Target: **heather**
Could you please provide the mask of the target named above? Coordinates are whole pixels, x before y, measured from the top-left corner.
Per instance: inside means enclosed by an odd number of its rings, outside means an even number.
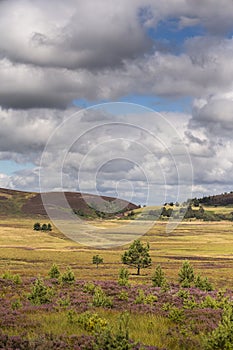
[[[194,286],[183,288],[182,283],[176,284],[171,283],[161,287],[153,287],[153,282],[145,284],[123,285],[117,281],[86,281],[75,278],[72,270],[68,269],[61,275],[56,271],[57,278],[50,278],[51,270],[47,278],[36,277],[20,279],[11,274],[5,275],[0,280],[0,312],[1,318],[0,349],[7,349],[106,349],[221,349],[229,349],[217,339],[223,338],[222,333],[229,331],[233,327],[232,306],[233,294],[231,290],[218,290],[204,291]]]

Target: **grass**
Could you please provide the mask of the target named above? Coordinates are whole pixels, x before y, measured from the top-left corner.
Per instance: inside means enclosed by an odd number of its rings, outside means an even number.
[[[156,344],[159,348],[167,347],[174,350],[179,350],[179,345],[176,339],[172,339],[167,336],[170,327],[174,325],[169,319],[151,314],[130,314],[129,330],[130,338],[136,342],[140,342],[144,344]],[[31,315],[29,317],[32,322],[36,322],[42,333],[49,333],[57,335],[62,334],[71,335],[75,334],[77,335],[88,334],[76,323],[68,323],[67,311],[63,311],[58,313],[48,313],[42,312]],[[110,324],[113,329],[116,329],[120,315],[119,311],[100,309],[96,310],[96,311],[100,317],[106,320]]]
[[[126,247],[99,250],[84,246],[70,240],[64,236],[55,227],[51,233],[32,230],[35,219],[11,218],[0,220],[0,273],[11,270],[24,276],[32,276],[36,274],[46,275],[52,263],[57,263],[63,270],[70,264],[78,278],[90,280],[95,279],[116,279],[121,265],[121,256]],[[233,277],[231,273],[233,265],[233,224],[229,222],[192,222],[182,222],[172,233],[166,233],[166,222],[158,222],[143,236],[141,240],[150,242],[150,251],[153,263],[151,268],[142,270],[142,276],[131,275],[133,281],[141,283],[149,281],[156,264],[161,263],[170,281],[175,281],[182,260],[186,258],[190,260],[198,272],[203,272],[217,285],[231,286],[233,282]],[[110,226],[124,225],[124,222],[110,221],[98,221],[94,224],[101,226],[107,231]],[[99,253],[104,259],[104,264],[97,269],[92,263],[92,256]],[[130,273],[136,273],[132,269]]]

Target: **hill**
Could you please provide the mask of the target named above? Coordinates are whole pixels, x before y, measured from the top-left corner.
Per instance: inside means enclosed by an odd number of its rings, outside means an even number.
[[[233,205],[233,191],[229,192],[231,193],[225,193],[217,195],[209,196],[204,196],[203,198],[199,198],[197,199],[195,198],[191,201],[195,203],[195,201],[201,204],[209,206],[224,206]]]
[[[89,194],[84,194],[77,192],[64,192],[65,196],[70,206],[77,215],[89,218],[105,217],[104,218],[110,217],[119,212],[121,215],[125,212],[138,208],[138,206],[132,203],[123,200],[105,196],[100,196]],[[40,193],[32,192],[27,192],[0,188],[0,216],[47,216],[46,210],[45,210]],[[59,194],[58,192],[52,192],[45,195],[54,203]],[[106,213],[106,210],[101,211],[99,208],[100,204],[104,199],[105,206],[111,207],[110,213]]]

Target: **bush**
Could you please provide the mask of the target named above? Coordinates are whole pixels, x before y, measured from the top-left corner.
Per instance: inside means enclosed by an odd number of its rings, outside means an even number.
[[[205,349],[208,350],[233,350],[233,312],[232,305],[227,305],[229,306],[225,308],[222,320],[218,327],[207,336],[205,343]]]
[[[14,282],[16,284],[21,284],[22,282],[22,281],[21,277],[17,274],[11,274],[10,272],[6,272],[0,277],[3,279],[9,280]]]
[[[161,287],[167,283],[166,280],[165,275],[160,265],[158,265],[155,270],[154,275],[153,273],[152,280],[153,286],[157,287]]]
[[[134,302],[136,303],[134,304],[148,304],[153,305],[155,301],[156,303],[158,299],[158,297],[152,294],[146,295],[145,294],[143,290],[141,289],[139,289],[138,292],[138,294]]]
[[[87,284],[86,282],[83,288],[83,290],[85,293],[89,293],[93,295],[95,290],[95,284],[91,282],[87,282]]]
[[[99,317],[97,313],[92,313],[88,311],[78,316],[78,324],[85,330],[89,332],[99,332],[106,329],[107,325],[107,321],[104,319],[100,317]]]
[[[51,302],[51,301],[53,294],[53,290],[50,288],[45,286],[43,280],[39,277],[34,283],[31,289],[31,293],[28,295],[28,299],[30,300],[32,304],[37,305],[39,305]]]
[[[199,288],[200,290],[207,291],[211,291],[213,290],[213,286],[212,285],[209,281],[207,277],[202,277],[199,275],[194,279],[194,283],[195,287]]]
[[[176,323],[181,323],[184,319],[184,312],[183,310],[176,307],[171,307],[169,311],[169,319],[175,322]]]
[[[50,278],[59,278],[60,276],[60,272],[58,266],[55,264],[53,264],[48,274],[49,274]]]
[[[188,260],[185,260],[179,272],[179,282],[182,286],[182,287],[186,288],[190,287],[191,284],[194,280],[194,271],[192,266]]]
[[[62,283],[73,284],[75,280],[75,277],[73,272],[71,268],[69,266],[66,271],[67,272],[65,272],[61,275],[61,279]]]
[[[129,273],[128,269],[122,267],[119,272],[118,280],[118,284],[121,286],[129,286]]]
[[[111,308],[113,305],[112,299],[105,294],[101,287],[97,286],[95,289],[93,297],[93,305],[97,307],[106,307]]]

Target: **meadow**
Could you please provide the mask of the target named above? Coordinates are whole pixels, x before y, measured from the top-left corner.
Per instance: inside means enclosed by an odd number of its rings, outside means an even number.
[[[218,335],[212,335],[213,330],[217,332],[223,319],[231,319],[233,281],[232,271],[233,255],[233,223],[229,221],[214,222],[184,221],[171,233],[166,233],[166,222],[159,221],[141,238],[141,242],[149,242],[152,266],[141,271],[141,275],[137,277],[135,269],[130,268],[129,285],[119,285],[118,280],[119,269],[123,266],[121,262],[121,256],[128,246],[106,249],[94,249],[71,241],[55,228],[51,232],[33,231],[33,225],[36,220],[32,218],[8,218],[0,220],[0,277],[1,319],[0,348],[7,349],[158,349],[233,349],[217,342]],[[178,273],[185,258],[191,263],[196,273],[209,278],[214,290],[203,290],[194,286],[185,287],[179,284]],[[162,287],[153,287],[151,278],[158,263],[163,268],[168,284]],[[54,262],[58,267],[61,275],[67,273],[68,266],[75,279],[50,278],[49,272]],[[124,225],[124,222],[114,220],[102,221],[98,220],[96,226],[102,225],[106,228],[113,225]],[[92,262],[92,256],[99,253],[103,258],[103,263],[97,268]],[[33,293],[39,293],[39,299],[33,298]]]

